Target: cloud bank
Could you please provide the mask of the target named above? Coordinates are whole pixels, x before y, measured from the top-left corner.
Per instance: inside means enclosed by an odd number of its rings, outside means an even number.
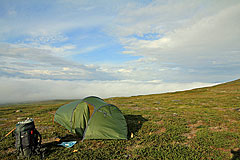
[[[148,81],[150,82],[142,81],[129,81],[125,80],[117,81],[63,81],[32,79],[1,78],[0,79],[2,83],[0,86],[0,104],[9,103],[22,102],[43,100],[60,99],[79,99],[83,98],[87,96],[98,96],[104,98],[120,96],[130,96],[139,95],[154,94],[168,92],[178,91],[195,88],[216,85],[212,83],[175,83],[164,83],[157,81]]]

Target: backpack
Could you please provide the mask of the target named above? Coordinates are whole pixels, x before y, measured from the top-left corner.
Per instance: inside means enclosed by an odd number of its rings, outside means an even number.
[[[16,141],[15,145],[17,150],[18,158],[21,157],[29,157],[33,155],[41,155],[41,153],[40,151],[42,138],[40,133],[36,130],[33,119],[29,119],[29,118],[24,121],[16,123],[15,137],[16,135]]]

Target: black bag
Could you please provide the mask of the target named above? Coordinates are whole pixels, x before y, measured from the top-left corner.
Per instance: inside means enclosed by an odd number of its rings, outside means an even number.
[[[17,123],[16,126],[15,134],[16,138],[16,142],[15,144],[17,151],[19,157],[29,157],[33,155],[41,155],[40,151],[42,138],[41,139],[41,134],[36,130],[33,119],[27,119],[27,120],[20,122]]]

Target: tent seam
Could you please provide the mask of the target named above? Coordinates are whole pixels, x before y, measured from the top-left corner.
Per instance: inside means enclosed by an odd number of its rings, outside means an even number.
[[[99,107],[99,108],[94,111],[92,115],[88,121],[88,123],[84,131],[82,142],[84,140],[85,136],[85,134],[90,123],[90,121],[95,113],[101,108],[105,106],[113,106],[117,108],[117,107],[111,104],[106,104]],[[89,102],[89,104],[90,104],[90,103]]]

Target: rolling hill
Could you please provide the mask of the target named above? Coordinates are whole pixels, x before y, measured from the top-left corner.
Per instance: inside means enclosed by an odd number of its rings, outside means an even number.
[[[63,159],[240,159],[240,79],[230,82],[211,87],[202,88],[185,91],[161,94],[127,97],[116,97],[105,99],[108,103],[114,104],[119,107],[124,114],[128,124],[129,132],[129,140],[90,140],[80,141],[72,148],[65,148],[57,146],[53,139],[57,136],[76,139],[76,137],[60,126],[52,123],[53,117],[56,109],[62,105],[70,102],[70,100],[64,100],[40,102],[23,104],[7,105],[0,107],[0,136],[2,137],[8,133],[14,127],[17,122],[29,117],[34,118],[36,127],[42,135],[45,149],[45,159],[59,159],[60,156]],[[0,159],[16,159],[16,155],[14,145],[15,140],[13,136],[9,136],[0,143]],[[31,157],[35,160],[39,157]]]

